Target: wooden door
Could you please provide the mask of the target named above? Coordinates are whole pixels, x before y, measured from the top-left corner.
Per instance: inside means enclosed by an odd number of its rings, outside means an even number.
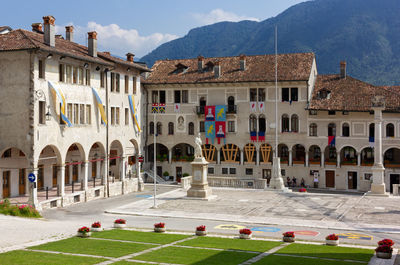
[[[53,165],[53,171],[52,175],[53,173],[52,179],[52,183],[53,187],[57,187],[57,165]]]
[[[24,169],[19,169],[19,195],[24,195],[26,192],[26,179],[25,174],[26,176],[26,170]]]
[[[68,165],[66,165],[65,168],[65,184],[69,184],[70,182],[70,169],[69,171],[70,166]]]
[[[10,197],[10,171],[3,171],[3,198],[7,198]]]
[[[73,165],[73,171],[72,169],[73,179],[71,179],[75,182],[79,181],[78,180],[78,166],[80,165]]]
[[[37,183],[37,189],[43,189],[44,185],[44,172],[43,165],[41,168],[40,166],[38,170]]]
[[[348,172],[348,189],[357,189],[357,172]]]
[[[325,172],[326,180],[326,187],[329,188],[334,188],[335,186],[335,171],[327,171]]]
[[[97,172],[97,162],[92,162],[92,178],[96,178]]]

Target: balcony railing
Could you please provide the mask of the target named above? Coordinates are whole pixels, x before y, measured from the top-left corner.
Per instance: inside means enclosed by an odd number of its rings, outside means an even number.
[[[196,106],[196,112],[199,116],[200,115],[205,113],[205,106]]]

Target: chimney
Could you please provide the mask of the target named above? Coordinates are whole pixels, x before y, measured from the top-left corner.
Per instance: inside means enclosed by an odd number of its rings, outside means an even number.
[[[73,42],[74,28],[72,25],[71,26],[67,26],[65,27],[66,31],[66,40],[71,41],[69,42]]]
[[[88,32],[88,54],[93,57],[97,57],[97,32],[95,31],[91,31],[93,32]]]
[[[204,57],[200,55],[198,57],[198,72],[202,72],[203,71],[204,63]]]
[[[221,62],[217,61],[214,66],[214,74],[215,78],[219,78],[221,75],[221,68],[220,63]]]
[[[38,33],[42,33],[43,35],[43,32],[42,23],[34,23],[30,26],[32,26],[32,31]]]
[[[134,61],[134,57],[135,55],[131,53],[127,53],[126,55],[128,63],[129,62],[133,62]]]
[[[44,26],[44,40],[45,44],[50,46],[53,47],[55,46],[55,26],[54,21],[55,23],[55,18],[52,16],[45,16],[44,18],[43,16]]]
[[[341,61],[340,64],[340,77],[341,79],[345,79],[346,77],[346,63],[345,61]]]
[[[246,69],[246,56],[243,54],[241,54],[239,58],[240,58],[240,70],[243,71]]]

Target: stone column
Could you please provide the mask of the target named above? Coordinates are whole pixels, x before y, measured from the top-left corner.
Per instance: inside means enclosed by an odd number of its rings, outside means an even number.
[[[306,151],[305,154],[305,166],[308,167],[309,165],[309,152]]]
[[[221,163],[220,158],[220,150],[218,150],[217,153],[217,164],[220,164]]]
[[[73,178],[73,165],[68,165],[69,169],[69,183],[67,184],[72,184]]]
[[[172,147],[169,151],[168,162],[170,165],[172,162]]]
[[[4,198],[3,197],[3,170],[0,169],[0,199]]]
[[[102,180],[102,185],[106,186],[107,184],[107,178],[108,172],[106,170],[106,164],[104,163],[107,163],[107,160],[103,160],[101,163]]]
[[[243,150],[240,150],[240,164],[243,165],[244,163],[244,154]]]
[[[101,177],[101,161],[97,161],[93,162],[96,163],[96,176],[94,177],[99,178]]]
[[[256,165],[260,165],[261,164],[260,161],[260,151],[259,149],[256,153]]]
[[[321,151],[321,155],[320,160],[321,158],[321,164],[320,162],[321,167],[325,167],[325,161],[324,152]]]
[[[293,165],[292,156],[292,150],[289,150],[289,162],[288,160],[289,166],[291,166]]]
[[[83,164],[83,190],[87,191],[88,189],[88,170],[89,166],[88,168],[89,162],[87,161],[86,160]]]
[[[127,161],[127,156],[126,158],[125,156],[121,158],[121,181],[125,181],[126,175],[126,167],[125,165]]]
[[[340,168],[341,163],[341,159],[340,152],[337,152],[337,168]]]
[[[361,166],[361,152],[358,152],[357,155],[357,165],[360,166]]]
[[[59,196],[63,197],[64,195],[65,197],[65,165],[61,164],[62,165],[57,165],[58,169],[57,170],[58,174],[58,178],[57,180],[59,188]]]

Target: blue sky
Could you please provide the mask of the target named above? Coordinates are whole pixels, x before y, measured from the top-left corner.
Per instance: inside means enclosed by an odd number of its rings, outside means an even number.
[[[138,57],[142,57],[161,44],[176,38],[183,37],[190,29],[222,21],[238,21],[246,19],[260,21],[277,15],[289,7],[306,0],[204,0],[200,1],[186,0],[117,0],[109,1],[99,0],[95,1],[89,0],[50,1],[30,0],[23,1],[7,1],[2,4],[2,18],[0,24],[18,28],[31,29],[31,24],[35,22],[42,22],[42,17],[46,15],[53,15],[56,19],[56,27],[57,33],[65,35],[64,26],[72,24],[75,28],[75,41],[86,45],[86,32],[93,30],[98,31],[98,44],[100,50],[109,51],[114,54],[122,56],[128,51],[135,53]]]

